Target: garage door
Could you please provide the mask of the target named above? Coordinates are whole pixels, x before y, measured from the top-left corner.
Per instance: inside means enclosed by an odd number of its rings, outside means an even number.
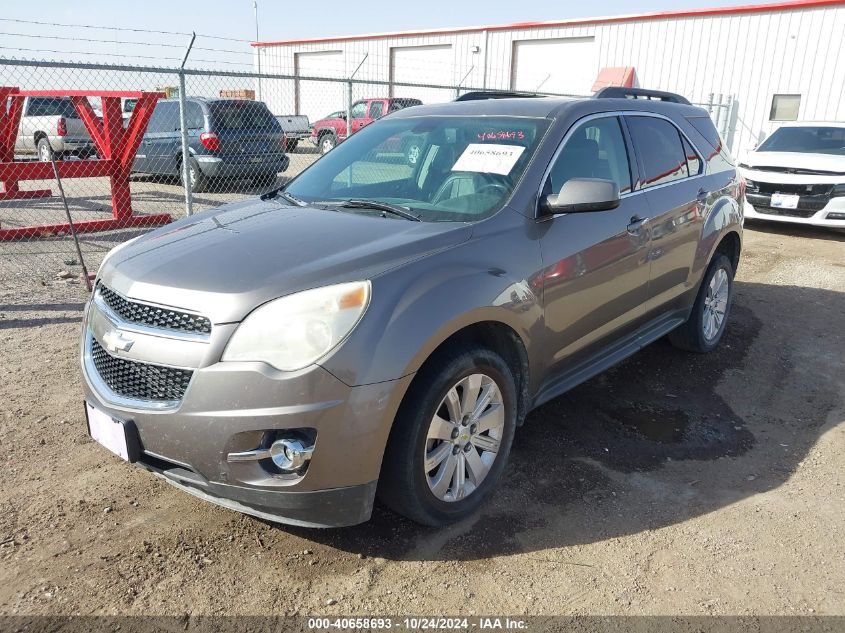
[[[448,45],[435,45],[391,48],[391,61],[390,76],[393,83],[441,85],[452,85],[456,83],[454,76],[452,46]],[[392,96],[416,98],[420,99],[425,103],[434,103],[454,100],[455,90],[435,89],[401,85],[393,85]]]
[[[511,85],[514,90],[536,91],[536,90],[560,94],[589,95],[598,73],[598,59],[596,43],[593,37],[514,41],[513,46],[513,57]]]
[[[296,114],[306,114],[312,122],[333,112],[346,109],[346,100],[343,82],[333,82],[296,79]],[[339,51],[295,53],[295,65],[297,77],[314,77],[343,78],[345,73],[343,52]]]

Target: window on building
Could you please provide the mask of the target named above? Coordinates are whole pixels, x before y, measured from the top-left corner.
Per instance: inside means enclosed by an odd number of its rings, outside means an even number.
[[[642,157],[645,170],[644,186],[653,186],[670,182],[688,177],[689,171],[680,133],[675,126],[666,120],[648,116],[632,116],[627,118],[628,124],[636,150]]]
[[[795,94],[773,94],[770,116],[770,121],[793,121],[798,119],[800,105],[801,99],[801,95]]]

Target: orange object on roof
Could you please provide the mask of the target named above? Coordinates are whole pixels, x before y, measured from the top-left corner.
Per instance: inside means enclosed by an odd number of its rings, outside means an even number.
[[[596,81],[593,85],[592,90],[595,91],[609,86],[628,87],[634,87],[635,71],[635,67],[609,67],[601,69]]]

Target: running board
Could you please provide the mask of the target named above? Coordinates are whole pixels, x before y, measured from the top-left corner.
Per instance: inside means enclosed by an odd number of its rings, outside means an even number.
[[[531,409],[536,408],[566,392],[624,360],[638,351],[675,329],[687,320],[689,314],[684,311],[671,313],[647,324],[642,328],[605,350],[557,376],[542,386],[533,399]]]

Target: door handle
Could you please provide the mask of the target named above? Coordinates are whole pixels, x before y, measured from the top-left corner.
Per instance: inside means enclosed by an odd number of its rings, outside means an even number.
[[[627,230],[629,234],[635,235],[639,233],[644,226],[648,223],[648,218],[643,218],[635,214],[630,220],[630,222],[627,226]]]

